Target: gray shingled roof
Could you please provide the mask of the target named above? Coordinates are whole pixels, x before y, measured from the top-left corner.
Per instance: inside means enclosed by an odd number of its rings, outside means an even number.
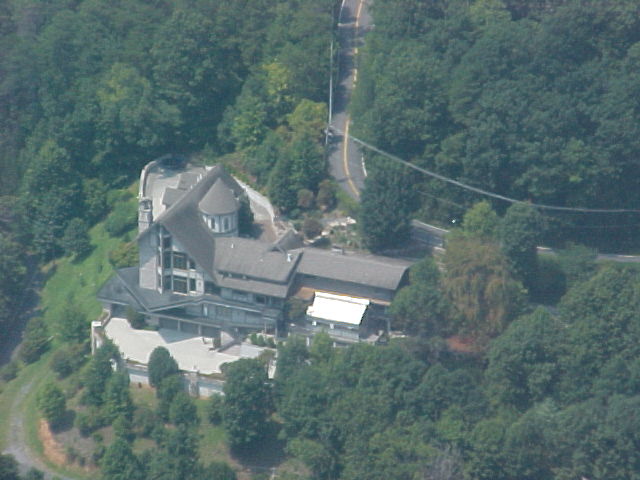
[[[185,191],[169,187],[165,189],[162,198],[162,204],[168,208],[178,201],[184,194],[185,196]]]
[[[209,215],[220,215],[229,214],[237,211],[239,207],[239,203],[231,189],[219,178],[202,198],[198,204],[200,211]]]
[[[255,279],[266,280],[274,282],[287,283],[298,261],[300,253],[286,253],[272,249],[272,245],[255,240],[234,237],[232,238],[216,238],[216,250],[215,267],[218,272],[229,272],[249,277]]]
[[[410,263],[371,255],[339,254],[312,248],[289,250],[292,245],[293,235],[286,235],[273,245],[254,240],[235,237],[216,238],[202,219],[199,207],[201,200],[212,192],[214,185],[220,184],[234,200],[244,193],[242,187],[219,165],[212,169],[190,190],[157,218],[155,223],[163,225],[202,269],[220,286],[280,297],[286,297],[292,274],[296,273],[394,291],[398,288]],[[144,300],[165,303],[168,299],[149,299]],[[154,229],[150,228],[143,235]]]
[[[409,262],[371,255],[340,254],[313,248],[306,248],[299,263],[298,273],[386,289],[393,290],[398,288],[410,264]]]

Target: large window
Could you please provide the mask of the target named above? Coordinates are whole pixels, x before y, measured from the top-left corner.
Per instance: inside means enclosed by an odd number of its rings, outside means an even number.
[[[175,276],[173,278],[173,291],[186,294],[187,292],[187,279],[183,277]]]
[[[219,294],[220,290],[213,282],[209,281],[205,281],[204,289],[206,294]]]
[[[189,290],[192,291],[196,291],[196,279],[192,278],[190,278],[189,281]]]
[[[173,255],[173,268],[180,269],[187,269],[187,256],[183,253],[174,252]]]

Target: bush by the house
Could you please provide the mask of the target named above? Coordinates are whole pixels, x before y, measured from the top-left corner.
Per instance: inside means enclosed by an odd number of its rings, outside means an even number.
[[[124,242],[120,244],[115,248],[109,252],[108,257],[110,263],[116,268],[122,268],[134,266],[138,265],[138,259],[139,251],[137,242],[133,241],[134,242]]]
[[[318,219],[311,217],[306,217],[303,223],[302,229],[305,236],[309,239],[314,238],[321,234],[323,228],[322,224]]]
[[[128,306],[126,310],[126,317],[132,328],[137,329],[142,329],[146,326],[145,317],[142,313],[137,312],[136,310],[129,306]]]

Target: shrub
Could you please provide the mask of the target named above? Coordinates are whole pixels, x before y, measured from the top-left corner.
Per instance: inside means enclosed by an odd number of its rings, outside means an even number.
[[[23,340],[20,352],[20,357],[27,363],[32,363],[38,360],[43,353],[49,348],[49,337],[46,325],[41,318],[31,318],[27,324],[23,336]]]
[[[214,425],[220,424],[222,420],[222,414],[224,399],[222,395],[215,394],[210,397],[209,402],[207,405],[207,418],[210,423]]]
[[[137,242],[122,242],[114,249],[109,252],[108,257],[110,264],[117,268],[122,268],[134,266],[138,265],[139,251]]]
[[[318,220],[311,217],[306,217],[303,223],[302,229],[305,236],[309,239],[314,238],[321,234],[323,229],[322,223]]]
[[[129,305],[126,310],[126,317],[130,324],[132,328],[137,329],[143,329],[146,325],[145,318],[144,314],[138,312],[131,307]]]
[[[68,299],[60,315],[57,319],[58,333],[62,339],[66,341],[80,343],[88,340],[90,335],[90,325],[88,320],[84,313],[78,306],[73,303],[73,299]]]
[[[196,426],[199,422],[196,405],[186,392],[179,392],[174,396],[169,409],[169,418],[172,424],[178,426],[182,425],[187,426]]]
[[[51,358],[50,365],[51,369],[59,376],[57,377],[61,379],[66,377],[78,369],[82,365],[85,360],[84,351],[84,347],[81,345],[66,345],[54,352]]]
[[[101,428],[105,425],[105,419],[98,408],[92,407],[86,411],[78,414],[75,419],[75,426],[79,431],[82,436],[87,437],[97,430]]]
[[[325,210],[330,210],[335,206],[336,202],[336,190],[335,186],[330,180],[326,179],[320,183],[316,201],[319,207]]]
[[[8,382],[12,380],[17,376],[19,369],[18,363],[14,360],[9,363],[0,369],[0,377],[3,381]]]
[[[61,246],[68,255],[74,255],[80,257],[88,253],[91,248],[87,225],[81,218],[73,218],[69,223],[66,228],[61,242]]]
[[[118,203],[106,219],[104,226],[105,230],[113,237],[119,236],[131,229],[136,225],[137,218],[136,217],[136,206],[134,202],[128,201],[124,202]]]
[[[297,194],[297,206],[303,209],[309,209],[313,207],[314,201],[314,196],[313,192],[307,189],[300,189]]]
[[[134,428],[138,431],[139,435],[146,438],[150,437],[158,421],[156,414],[149,408],[144,406],[139,408],[134,412],[133,423]]]
[[[38,394],[37,401],[38,406],[44,417],[49,423],[52,428],[59,426],[66,412],[66,400],[64,394],[61,389],[52,383],[47,383]]]

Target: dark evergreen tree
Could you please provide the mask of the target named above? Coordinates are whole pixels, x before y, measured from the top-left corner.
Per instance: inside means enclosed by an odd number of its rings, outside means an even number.
[[[414,206],[415,197],[411,178],[404,167],[378,159],[375,163],[370,161],[369,173],[365,182],[365,188],[362,194],[359,222],[365,244],[371,251],[378,251],[391,247],[401,245],[408,239],[410,231],[410,216]]]
[[[156,347],[152,352],[149,358],[148,367],[150,385],[154,387],[158,387],[163,379],[167,377],[175,374],[179,371],[177,363],[166,348],[162,347]]]
[[[224,387],[225,398],[223,410],[223,425],[227,434],[229,443],[232,448],[245,447],[262,438],[265,432],[267,419],[271,409],[271,394],[265,367],[258,360],[248,359],[241,359],[228,365],[225,371],[226,381]]]

